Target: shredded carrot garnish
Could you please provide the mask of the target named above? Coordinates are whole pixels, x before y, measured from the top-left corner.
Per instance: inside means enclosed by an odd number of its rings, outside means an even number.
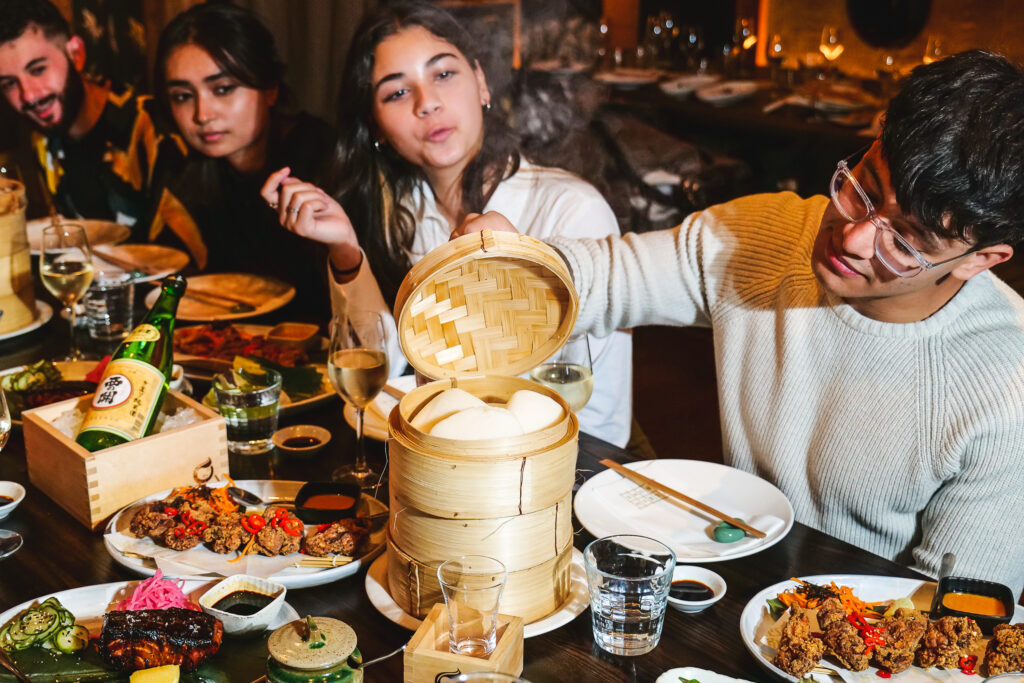
[[[803,587],[778,594],[777,599],[788,607],[796,605],[802,608],[811,609],[818,607],[824,600],[830,597],[837,597],[848,614],[858,614],[883,603],[879,602],[866,602],[854,595],[853,589],[847,586],[839,586],[833,581],[827,586],[818,586],[794,577],[792,579]]]
[[[237,557],[227,561],[230,562],[236,562],[240,560],[247,555],[252,553],[252,547],[254,544],[256,539],[256,535],[254,533],[250,538]]]
[[[227,514],[237,511],[239,507],[227,494],[227,487],[213,489],[209,489],[210,495],[208,502],[218,514]],[[193,503],[197,502],[199,498],[197,491],[198,487],[180,487],[175,489],[170,493],[171,497],[180,496]],[[235,483],[229,479],[232,486]]]

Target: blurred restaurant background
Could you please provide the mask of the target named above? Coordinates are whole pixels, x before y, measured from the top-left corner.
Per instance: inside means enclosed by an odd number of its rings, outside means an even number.
[[[1024,61],[1024,16],[1015,0],[969,3],[951,0],[441,0],[472,26],[474,34],[488,36],[485,68],[496,101],[509,112],[529,158],[540,163],[566,167],[592,182],[610,201],[624,232],[672,227],[691,211],[750,192],[791,190],[805,196],[823,192],[837,161],[867,146],[879,130],[881,112],[905,75],[917,65],[969,48],[987,48]],[[635,411],[656,452],[668,454],[681,442],[699,445],[692,453],[720,453],[719,430],[699,430],[699,426],[718,422],[713,355],[709,330],[649,327],[634,332]],[[336,98],[347,51],[357,24],[381,0],[236,0],[256,11],[273,31],[287,66],[295,107],[334,122]],[[90,73],[148,91],[157,36],[168,20],[198,0],[54,0],[86,41]],[[0,109],[0,161],[11,158],[27,167],[27,124],[5,107]],[[1024,291],[1018,258],[995,271],[1019,291]],[[43,202],[33,199],[32,178],[28,178],[30,218],[46,214]],[[661,363],[658,349],[675,348],[687,364]],[[694,419],[673,419],[682,411]]]

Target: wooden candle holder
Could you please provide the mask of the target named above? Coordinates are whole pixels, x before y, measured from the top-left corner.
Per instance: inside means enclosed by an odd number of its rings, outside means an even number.
[[[407,645],[404,655],[404,683],[434,683],[446,674],[453,677],[461,673],[484,671],[500,672],[518,676],[523,671],[523,619],[515,616],[499,615],[496,647],[486,659],[451,653],[449,647],[449,620],[445,603],[439,603],[434,605]]]

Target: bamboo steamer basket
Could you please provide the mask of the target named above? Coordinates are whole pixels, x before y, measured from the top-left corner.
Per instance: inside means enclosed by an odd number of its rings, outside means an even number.
[[[532,623],[557,609],[568,596],[572,550],[571,499],[577,457],[578,419],[558,393],[520,376],[556,353],[571,333],[578,313],[578,299],[566,266],[554,250],[529,236],[486,231],[457,238],[426,255],[409,271],[396,297],[395,318],[403,351],[414,368],[435,381],[408,392],[389,416],[389,453],[391,508],[387,548],[389,589],[395,601],[411,614],[422,618],[442,598],[435,570],[442,561],[465,554],[486,554],[500,559],[510,571],[499,609]],[[510,438],[465,440],[439,438],[412,427],[411,420],[435,395],[456,386],[491,404],[505,404],[517,390],[528,389],[550,397],[562,407],[562,419],[546,429]]]
[[[420,559],[477,554],[489,556],[499,560],[512,572],[536,566],[557,556],[573,539],[571,492],[554,505],[528,514],[484,519],[464,519],[455,521],[427,514],[413,507],[404,506],[392,495],[391,508],[394,512],[389,521],[389,532],[394,543],[410,556]],[[549,542],[523,543],[523,539],[545,539]]]
[[[563,604],[570,589],[570,571],[573,547],[570,541],[552,558],[533,567],[509,572],[500,600],[500,613],[522,617],[527,624],[548,616]],[[437,577],[438,566],[451,555],[427,560],[413,558],[396,545],[388,532],[387,539],[387,564],[389,588],[397,604],[407,613],[421,619],[427,615],[435,604],[444,601]]]
[[[36,310],[31,269],[30,247],[27,239],[25,213],[26,208],[25,189],[20,182],[0,177],[0,310],[4,311],[0,319],[0,335],[21,329],[33,323],[36,317]]]

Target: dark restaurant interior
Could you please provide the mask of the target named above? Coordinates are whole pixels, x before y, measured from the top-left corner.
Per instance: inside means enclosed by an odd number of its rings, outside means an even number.
[[[332,306],[336,316],[345,285],[364,275],[375,253],[366,244],[355,246],[360,255],[352,268],[339,268],[332,245],[316,245],[316,263],[298,267],[322,285],[316,297],[303,302],[302,285],[285,283],[292,292],[270,306],[249,297],[257,295],[238,284],[238,289],[196,288],[194,296],[230,315],[185,317],[178,312],[178,331],[174,334],[174,363],[185,364],[173,402],[208,411],[196,424],[183,427],[176,443],[169,433],[148,436],[152,421],[144,438],[129,436],[118,441],[117,449],[141,446],[143,441],[164,439],[134,456],[148,458],[140,469],[152,469],[144,484],[134,480],[117,461],[96,459],[51,422],[46,403],[31,404],[16,391],[17,411],[35,408],[23,421],[17,416],[11,432],[10,419],[0,441],[1,450],[12,432],[6,452],[0,453],[0,655],[15,653],[13,666],[45,672],[30,674],[33,681],[51,680],[46,673],[66,664],[54,664],[42,656],[18,654],[7,634],[9,619],[24,619],[24,600],[71,589],[87,590],[92,583],[127,582],[154,575],[154,568],[171,578],[186,577],[185,596],[198,603],[197,612],[220,616],[199,598],[198,580],[252,573],[268,584],[280,579],[280,596],[286,587],[288,600],[274,600],[272,611],[285,604],[273,628],[287,626],[286,613],[308,620],[296,630],[306,644],[318,625],[305,615],[336,617],[352,626],[359,650],[346,649],[343,657],[317,659],[321,677],[300,680],[415,681],[431,680],[570,681],[700,681],[702,683],[784,680],[868,680],[867,675],[917,680],[940,680],[927,673],[920,649],[914,661],[916,644],[927,627],[908,617],[911,631],[921,628],[909,653],[880,655],[892,642],[870,640],[877,630],[896,632],[905,622],[893,627],[897,607],[929,610],[933,620],[941,613],[953,619],[990,613],[964,607],[962,611],[940,606],[940,595],[962,592],[998,602],[994,622],[1021,624],[1024,596],[986,576],[968,576],[961,587],[954,565],[957,548],[947,548],[940,570],[919,560],[913,545],[922,540],[920,528],[929,521],[923,506],[933,501],[898,501],[903,518],[916,527],[912,542],[896,554],[866,551],[828,524],[825,513],[816,518],[794,516],[793,507],[780,492],[781,508],[768,508],[763,513],[732,513],[729,517],[657,482],[631,480],[627,469],[616,482],[632,485],[638,493],[700,515],[702,540],[719,542],[720,526],[736,532],[743,541],[734,554],[698,548],[689,555],[672,548],[674,573],[669,572],[673,588],[683,578],[707,590],[708,603],[690,608],[669,593],[662,638],[656,635],[642,657],[624,646],[617,650],[602,642],[596,613],[575,617],[589,605],[593,612],[599,591],[592,574],[591,542],[605,534],[599,532],[612,527],[608,534],[644,534],[641,524],[654,524],[656,512],[641,513],[650,502],[631,501],[641,512],[621,530],[604,520],[616,517],[618,489],[604,493],[594,484],[607,468],[625,469],[622,464],[662,460],[692,462],[686,476],[667,483],[682,489],[693,482],[697,492],[689,491],[696,499],[709,488],[697,482],[708,471],[708,481],[723,477],[736,500],[760,497],[757,486],[786,479],[790,474],[781,469],[745,462],[751,484],[702,467],[733,471],[724,433],[723,407],[734,407],[718,393],[724,352],[718,347],[711,322],[680,326],[669,313],[627,330],[631,345],[631,416],[626,421],[629,442],[587,433],[569,399],[557,392],[559,405],[564,405],[563,421],[539,431],[546,438],[567,426],[572,438],[566,442],[549,439],[539,447],[520,429],[511,437],[501,434],[497,446],[440,445],[438,464],[413,472],[404,459],[432,447],[431,435],[422,436],[416,421],[420,416],[403,408],[407,399],[430,395],[423,384],[434,378],[448,382],[459,374],[447,369],[431,374],[429,360],[439,347],[412,348],[439,323],[406,321],[406,311],[437,304],[453,276],[437,276],[419,269],[445,247],[440,246],[417,263],[405,263],[412,268],[405,280],[399,278],[389,290],[382,274],[379,296],[388,319],[393,307],[396,335],[402,335],[400,351],[405,351],[410,363],[400,388],[387,379],[390,327],[377,319],[379,337],[374,348],[385,360],[380,382],[362,402],[339,387],[341,380],[327,374],[341,370],[330,362],[339,346],[358,346],[354,310],[344,326],[331,324]],[[957,0],[422,0],[442,7],[473,36],[487,81],[487,102],[482,103],[485,121],[493,105],[509,125],[523,160],[542,167],[565,169],[595,188],[614,215],[614,227],[622,234],[639,236],[673,230],[696,212],[759,193],[794,193],[803,198],[832,193],[831,200],[845,216],[836,189],[837,161],[851,158],[850,167],[870,157],[873,143],[881,139],[887,108],[920,65],[929,65],[968,50],[985,50],[1005,56],[1013,64],[1024,63],[1024,14],[1015,0],[965,3]],[[398,534],[397,507],[412,509],[431,493],[441,500],[435,508],[424,507],[423,519],[459,518],[461,512],[444,509],[447,487],[454,487],[454,497],[471,494],[500,507],[509,477],[518,481],[508,517],[550,513],[550,521],[533,521],[523,528],[538,535],[514,539],[503,523],[490,531],[478,545],[482,556],[486,548],[527,555],[527,549],[549,543],[544,535],[557,527],[557,541],[533,592],[505,589],[503,600],[523,610],[536,609],[528,600],[549,589],[552,583],[561,591],[545,619],[502,616],[497,631],[491,630],[493,656],[474,659],[455,650],[454,603],[438,588],[439,557],[433,564],[399,548],[392,536]],[[156,556],[139,555],[142,543],[154,545],[166,530],[137,532],[140,522],[126,514],[126,503],[147,506],[149,513],[175,516],[179,505],[197,505],[182,488],[207,482],[200,477],[231,475],[225,480],[259,482],[259,495],[289,499],[288,512],[240,517],[245,531],[233,547],[243,559],[262,529],[274,526],[284,544],[293,543],[295,552],[299,542],[291,530],[289,513],[300,531],[303,523],[322,534],[338,524],[334,516],[318,526],[299,514],[305,482],[338,480],[354,486],[340,493],[355,509],[362,505],[355,523],[362,531],[342,530],[358,540],[345,553],[349,571],[334,564],[315,563],[319,558],[306,556],[309,545],[303,546],[301,562],[309,562],[291,575],[284,563],[275,572],[260,570],[253,562],[201,572],[183,560],[179,564],[171,549],[189,551],[200,539],[181,538],[193,533],[209,543],[207,532],[222,512],[215,500],[210,519],[189,520],[174,543],[165,543]],[[285,111],[307,113],[336,129],[344,147],[345,77],[356,67],[347,61],[352,45],[359,45],[361,24],[389,3],[386,0],[207,0],[210,5],[224,3],[250,10],[271,33],[285,68],[281,90]],[[179,15],[204,3],[198,0],[49,0],[67,20],[73,35],[83,39],[85,62],[81,70],[88,79],[151,94],[160,82],[157,46],[165,29]],[[93,310],[73,300],[71,304],[49,295],[41,283],[46,248],[33,243],[29,301],[45,301],[48,314],[23,330],[9,335],[0,329],[0,378],[43,359],[58,358],[70,346],[68,361],[82,363],[82,378],[91,382],[89,392],[100,382],[103,388],[115,389],[95,363],[113,354],[115,363],[130,341],[147,341],[130,325],[118,336],[105,338],[91,329]],[[268,433],[264,450],[235,450],[229,419],[226,436],[219,410],[226,416],[229,389],[214,377],[222,371],[238,380],[239,373],[256,371],[261,378],[278,371],[277,391],[302,384],[293,364],[324,368],[312,381],[317,387],[300,397],[288,412],[283,398],[280,404],[280,429],[275,405],[273,441]],[[24,113],[0,103],[0,181],[9,176],[23,184],[26,201],[24,216],[30,231],[61,222],[98,218],[113,224],[114,216],[67,215],[46,185],[55,181],[36,162],[40,144],[35,124]],[[300,681],[287,672],[289,664],[304,668],[277,654],[265,623],[260,637],[241,639],[229,617],[214,640],[231,654],[225,660],[222,655],[199,667],[199,675],[182,663],[182,681]],[[963,642],[943,634],[952,644],[937,655],[945,680],[982,680],[974,666],[983,667],[981,674],[1024,670],[1024,624],[1013,628],[1017,649],[1001,665],[988,655],[1001,637],[993,635],[993,625],[979,618],[977,627],[958,622]],[[211,322],[219,338],[220,321],[237,321],[239,330],[261,328],[260,332],[240,332],[236,352],[215,360],[199,351],[182,361],[178,347],[179,334],[195,322]],[[112,255],[109,262],[138,276],[129,306],[135,319],[162,329],[154,313],[164,300],[187,298],[165,282],[161,289],[143,284],[161,285],[152,276],[156,265],[132,261],[118,262]],[[837,630],[853,631],[863,666],[853,664],[832,646],[824,608],[811,590],[799,587],[773,590],[791,577],[821,577],[823,600],[830,597],[845,610]],[[573,450],[567,490],[544,490],[544,480],[515,449],[522,448],[529,455],[546,451]],[[907,604],[865,602],[840,590],[842,579],[889,577],[901,590],[910,585]],[[564,296],[574,308],[579,303],[573,282],[579,254],[568,254],[556,240],[547,246],[555,265],[531,254],[531,268],[547,269],[545,283],[563,278],[572,292]],[[285,190],[289,182],[312,181],[313,192],[339,181],[335,174],[288,179],[269,191],[281,193],[280,222],[292,231],[307,237],[296,229],[299,211],[289,220]],[[991,266],[991,271],[1017,294],[1024,295],[1024,261],[1019,255]],[[117,656],[103,654],[105,664],[90,660],[76,663],[81,680],[128,680],[126,671],[144,666],[121,666],[122,673],[102,677]],[[173,244],[187,264],[160,275],[180,272],[188,279],[220,269],[199,267],[198,253],[180,232]],[[976,531],[997,553],[1004,535],[1020,535],[1020,504],[1008,511],[1002,527]],[[482,459],[480,453],[516,463],[513,469],[473,472],[479,481],[467,478],[469,469],[458,456],[467,456],[469,463]],[[245,244],[247,241],[244,225],[230,226],[214,247],[235,241],[244,249],[259,248],[270,253],[276,248],[272,243]],[[86,651],[110,652],[106,620],[97,617],[89,623],[93,645],[84,645]],[[247,187],[257,211],[278,210],[278,203],[267,199],[265,175]],[[761,625],[761,613],[778,607],[784,612],[794,600],[801,609],[791,609],[785,629],[779,621],[769,634],[766,615]],[[477,402],[482,409],[511,403],[503,384]],[[955,477],[908,468],[900,475],[938,481],[937,488]],[[147,233],[136,224],[119,239],[127,239],[120,249],[147,242]],[[816,470],[804,473],[815,485],[835,476],[856,477],[857,469],[845,469],[841,475]],[[424,304],[412,291],[416,276],[427,282],[435,299]],[[474,671],[502,671],[522,678],[456,678]],[[371,485],[351,477],[350,461],[379,478]],[[792,625],[807,621],[803,609],[815,610],[809,635],[798,637]],[[544,510],[526,492],[531,476],[539,488],[538,497],[553,496]],[[591,497],[597,499],[582,520],[578,493],[590,487]],[[270,351],[267,336],[283,326],[284,348]],[[745,525],[764,526],[770,539],[762,547]],[[4,484],[16,484],[20,497],[6,510]],[[858,523],[884,536],[886,521],[858,519]],[[873,459],[890,459],[890,453],[864,453],[862,469],[871,469]],[[938,591],[923,598],[918,584],[939,580]],[[502,382],[516,381],[517,377],[537,377],[525,364]],[[1010,357],[1001,369],[1016,378],[1020,361]],[[456,262],[458,276],[476,274],[476,265]],[[481,365],[472,367],[481,373],[466,380],[467,391],[488,372]],[[375,553],[386,547],[387,564],[370,566]],[[384,199],[365,216],[388,215]],[[417,533],[438,530],[416,516]],[[122,591],[101,596],[113,603],[130,597]],[[856,584],[855,590],[873,594],[876,590],[870,581]],[[452,618],[452,650],[449,651],[445,611]],[[380,395],[395,412],[373,410]],[[5,672],[1,656],[0,682],[23,680]],[[245,357],[284,353],[268,361],[246,361]],[[217,454],[191,462],[215,443]],[[778,322],[777,338],[782,341],[791,331]],[[475,521],[472,512],[457,520],[467,528]],[[416,486],[404,492],[396,484],[409,478]],[[360,533],[381,545],[371,553]],[[53,644],[42,645],[47,657],[58,648],[55,634]],[[814,499],[815,507],[828,510],[832,501]],[[678,573],[688,566],[711,576]],[[93,258],[116,245],[115,241],[94,251]],[[281,239],[301,241],[281,227]],[[81,397],[86,390],[68,396],[77,396],[83,410],[90,404]],[[432,547],[424,541],[421,547],[444,548],[445,535]],[[558,350],[547,345],[538,362]],[[170,379],[158,374],[164,387],[176,388]],[[214,343],[197,332],[195,344]],[[298,345],[287,334],[307,334]],[[372,121],[369,133],[385,141]],[[391,232],[378,239],[390,249]],[[337,578],[310,579],[318,571]],[[659,274],[646,273],[654,289]],[[703,273],[693,287],[703,293]],[[16,546],[5,531],[19,532]],[[1001,343],[990,339],[976,339],[978,345]],[[466,427],[473,434],[492,425]],[[110,492],[119,493],[118,504],[110,503]],[[420,243],[409,240],[403,246],[419,249]],[[170,482],[185,471],[188,481]],[[859,219],[877,224],[877,214]],[[3,59],[4,37],[0,36],[0,65]],[[0,67],[0,89],[8,90]],[[559,343],[570,334],[559,327]],[[348,228],[361,235],[355,219]],[[883,261],[876,236],[874,252]],[[256,272],[255,275],[283,277],[276,273]],[[925,272],[946,262],[924,265]],[[156,243],[156,231],[148,233],[149,241]],[[934,368],[920,366],[922,377]],[[168,499],[154,494],[170,489]],[[274,556],[278,551],[251,550]],[[429,574],[431,595],[423,577]],[[97,642],[102,621],[103,643]],[[813,336],[812,328],[797,333]],[[589,374],[590,348],[585,353]],[[403,562],[401,570],[395,568],[399,556]],[[926,402],[923,388],[917,398]],[[408,605],[400,602],[406,590]],[[8,274],[0,267],[0,281]],[[483,240],[484,253],[488,250],[487,238]],[[85,377],[85,362],[92,371]],[[172,359],[165,357],[169,373]],[[335,496],[336,488],[323,489]],[[866,499],[875,491],[861,492]],[[437,629],[426,632],[421,624]],[[26,504],[15,510],[22,497]],[[0,202],[0,222],[5,204]]]

